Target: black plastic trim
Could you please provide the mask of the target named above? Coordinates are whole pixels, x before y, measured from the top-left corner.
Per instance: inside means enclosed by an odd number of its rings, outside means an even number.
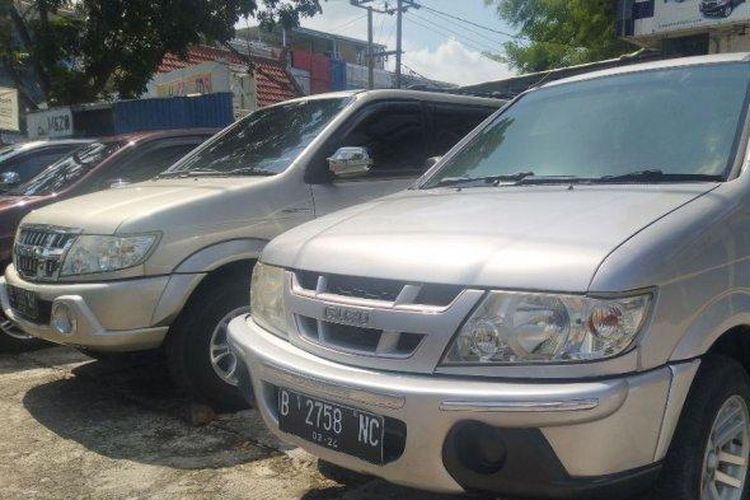
[[[573,477],[569,475],[541,431],[536,428],[499,428],[475,421],[465,421],[457,424],[451,429],[443,445],[443,464],[454,480],[468,492],[489,493],[524,498],[565,498],[588,499],[605,498],[609,500],[633,498],[648,491],[653,485],[661,468],[661,463],[656,463],[640,468],[609,475],[592,477]],[[489,438],[495,442],[493,452],[498,460],[493,464],[474,459],[471,447],[482,442]]]

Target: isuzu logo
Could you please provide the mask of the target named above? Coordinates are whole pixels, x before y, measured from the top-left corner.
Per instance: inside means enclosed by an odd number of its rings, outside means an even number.
[[[348,324],[358,326],[365,326],[369,325],[370,319],[369,311],[338,306],[325,306],[323,314],[325,320],[331,322]]]

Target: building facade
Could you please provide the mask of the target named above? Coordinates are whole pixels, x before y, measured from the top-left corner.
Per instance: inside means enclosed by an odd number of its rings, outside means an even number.
[[[658,49],[666,56],[685,56],[718,53],[750,51],[750,3],[745,0],[618,0],[618,31],[622,37],[640,46]]]

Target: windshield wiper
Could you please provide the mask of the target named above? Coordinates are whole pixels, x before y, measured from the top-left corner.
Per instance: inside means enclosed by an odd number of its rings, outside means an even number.
[[[222,174],[224,173],[219,171],[210,169],[204,170],[184,170],[169,171],[163,172],[155,178],[174,177],[178,177],[180,176],[184,177],[213,175]]]
[[[534,172],[517,172],[510,174],[489,176],[477,177],[447,177],[442,179],[432,186],[430,187],[436,187],[457,186],[474,183],[480,183],[497,185],[501,182],[518,182],[528,177],[534,176]]]
[[[225,172],[225,175],[231,176],[232,175],[237,175],[244,174],[264,176],[272,176],[277,174],[277,172],[260,168],[254,167],[241,167]]]
[[[646,169],[618,175],[608,175],[593,180],[593,182],[600,183],[628,183],[632,182],[643,183],[676,182],[704,181],[724,181],[723,176],[719,175],[684,173],[666,173],[658,169]]]

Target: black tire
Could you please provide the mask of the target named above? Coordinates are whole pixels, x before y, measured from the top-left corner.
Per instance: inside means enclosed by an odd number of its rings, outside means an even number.
[[[241,394],[238,388],[222,380],[215,372],[210,359],[209,349],[212,335],[217,324],[230,312],[241,307],[249,307],[249,281],[250,269],[245,273],[222,273],[212,277],[195,292],[170,330],[166,343],[166,356],[170,373],[175,383],[184,390],[189,397],[195,401],[208,405],[218,412],[226,412],[237,411],[248,407],[248,401]]]
[[[692,385],[660,474],[652,498],[657,499],[667,498],[677,500],[699,500],[701,496],[700,488],[703,469],[704,455],[713,423],[722,405],[732,396],[740,395],[750,409],[750,379],[742,366],[732,358],[719,355],[707,355],[702,361],[699,371]],[[742,497],[748,498],[747,476]]]

